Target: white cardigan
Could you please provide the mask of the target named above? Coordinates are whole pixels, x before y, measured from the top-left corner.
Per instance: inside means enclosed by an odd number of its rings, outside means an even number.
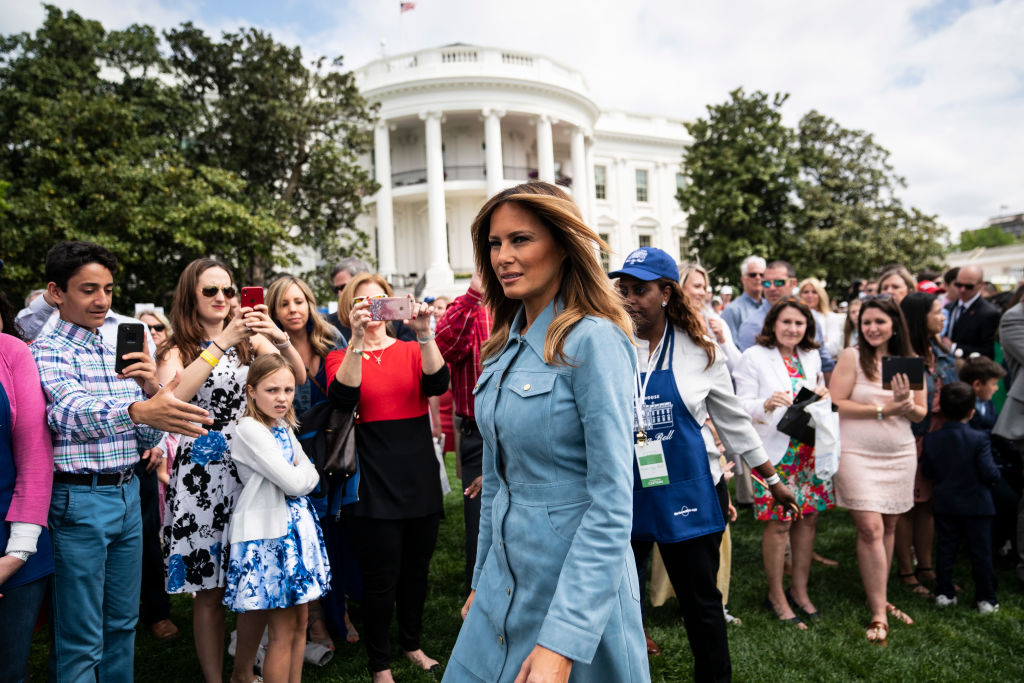
[[[791,438],[777,429],[777,424],[786,411],[786,408],[777,408],[765,414],[764,403],[776,391],[792,392],[792,384],[783,359],[777,348],[768,348],[755,344],[744,351],[733,375],[737,395],[751,418],[773,465],[777,465],[784,457]],[[806,383],[809,389],[824,385],[820,356],[817,350],[805,351],[797,348],[797,356],[805,373]]]
[[[314,489],[319,481],[319,476],[293,433],[289,430],[292,448],[298,462],[292,466],[285,458],[280,445],[270,430],[252,417],[244,417],[239,420],[233,442],[231,455],[244,487],[231,514],[227,534],[229,543],[279,538],[287,533],[289,514],[285,497],[305,495]]]

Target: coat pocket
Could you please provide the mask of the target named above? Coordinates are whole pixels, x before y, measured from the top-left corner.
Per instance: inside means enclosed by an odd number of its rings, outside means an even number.
[[[579,526],[583,516],[587,511],[592,503],[589,499],[581,502],[547,506],[546,515],[549,526],[555,535],[565,541],[571,543]]]

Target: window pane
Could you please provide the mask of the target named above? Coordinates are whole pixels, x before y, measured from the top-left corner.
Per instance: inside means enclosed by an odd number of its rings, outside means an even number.
[[[644,169],[637,169],[635,174],[636,180],[636,200],[639,202],[648,202],[648,172]]]
[[[652,247],[652,239],[651,235],[646,234],[642,234],[638,236],[639,245],[637,246],[642,247]]]
[[[603,251],[600,254],[600,260],[602,268],[605,272],[611,272],[610,261],[610,255]],[[600,233],[599,236],[605,243],[609,243],[610,237],[609,233]]]
[[[606,199],[606,167],[602,165],[597,165],[594,167],[595,187],[595,199]]]

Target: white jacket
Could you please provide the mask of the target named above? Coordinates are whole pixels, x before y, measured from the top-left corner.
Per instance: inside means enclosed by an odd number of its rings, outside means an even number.
[[[315,468],[303,451],[294,434],[289,430],[292,448],[298,462],[293,466],[285,458],[280,445],[270,430],[252,417],[243,417],[238,422],[231,454],[244,487],[236,503],[229,522],[227,535],[229,543],[278,538],[286,535],[289,517],[285,496],[299,496],[307,494],[317,486],[319,478]]]
[[[777,429],[777,424],[786,411],[784,407],[775,409],[766,414],[764,410],[764,402],[776,391],[784,391],[792,394],[792,384],[783,359],[777,348],[768,348],[755,344],[744,351],[733,375],[737,394],[745,410],[750,414],[755,429],[759,435],[773,465],[777,465],[784,457],[791,438]],[[805,374],[805,382],[809,390],[824,384],[818,350],[805,351],[797,348],[797,355]]]

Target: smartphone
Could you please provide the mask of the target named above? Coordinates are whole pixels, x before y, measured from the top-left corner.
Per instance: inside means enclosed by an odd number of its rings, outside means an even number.
[[[264,291],[262,287],[242,287],[240,295],[240,307],[246,307],[253,308],[264,303]]]
[[[369,309],[372,320],[384,320],[389,321],[409,319],[412,315],[412,300],[408,298],[403,298],[396,297],[392,298],[378,298],[369,300]]]
[[[892,378],[896,374],[906,374],[909,381],[909,388],[913,390],[921,390],[925,389],[924,378],[924,359],[920,357],[902,357],[882,356],[882,383],[883,389],[891,389]]]
[[[123,372],[125,368],[140,361],[136,359],[124,360],[123,355],[130,353],[143,351],[145,343],[145,326],[140,323],[119,323],[117,331],[116,352],[116,358],[114,366],[115,372],[119,374]]]

